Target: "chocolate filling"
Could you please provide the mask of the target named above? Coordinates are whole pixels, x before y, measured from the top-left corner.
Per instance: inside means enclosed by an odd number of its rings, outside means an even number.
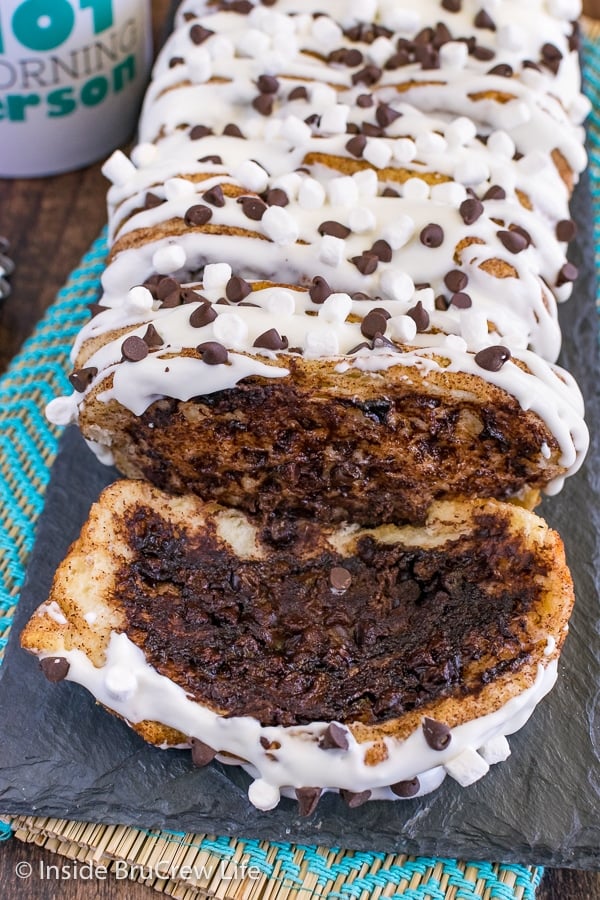
[[[501,673],[518,669],[527,661],[530,648],[525,629],[527,613],[538,598],[539,582],[546,570],[495,518],[482,516],[471,533],[433,550],[378,543],[371,537],[360,538],[355,555],[343,556],[329,550],[312,523],[291,523],[288,531],[267,529],[259,536],[266,551],[264,560],[241,560],[211,531],[185,533],[185,526],[175,528],[152,510],[142,507],[125,519],[126,539],[133,550],[133,561],[116,575],[115,599],[126,613],[127,633],[158,671],[174,680],[192,696],[229,716],[252,715],[264,725],[293,725],[319,721],[381,723],[443,697],[475,693]],[[352,578],[342,598],[331,589],[330,572],[336,566],[347,570]]]

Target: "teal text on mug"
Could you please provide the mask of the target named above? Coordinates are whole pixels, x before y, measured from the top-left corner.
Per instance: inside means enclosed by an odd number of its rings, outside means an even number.
[[[106,155],[131,134],[147,78],[151,59],[149,1],[145,0],[3,0],[0,9],[0,177],[21,177],[46,175],[81,167]]]

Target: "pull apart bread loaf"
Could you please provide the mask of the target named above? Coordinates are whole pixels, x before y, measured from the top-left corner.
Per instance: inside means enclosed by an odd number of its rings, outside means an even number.
[[[131,160],[119,152],[109,160],[110,250],[101,299],[73,347],[72,396],[54,399],[47,412],[56,423],[78,422],[92,450],[133,479],[108,488],[56,577],[52,593],[22,635],[51,680],[76,680],[148,740],[161,746],[192,746],[195,762],[219,759],[244,765],[254,777],[248,796],[261,810],[276,806],[281,792],[299,798],[301,813],[311,812],[323,790],[339,790],[352,807],[367,799],[416,796],[436,788],[447,772],[465,786],[509,753],[505,736],[520,727],[552,684],[574,596],[559,537],[528,509],[579,467],[588,446],[581,397],[572,377],[555,364],[561,343],[555,309],[568,297],[577,272],[564,254],[575,231],[567,203],[584,161],[576,2],[439,0],[281,0],[259,3],[185,1],[156,67]]]
[[[409,798],[435,789],[448,774],[466,787],[510,754],[506,736],[521,727],[553,684],[572,602],[572,588],[559,537],[534,513],[493,499],[433,503],[424,526],[334,526],[291,520],[286,538],[243,514],[193,497],[168,495],[141,481],[119,481],[105,491],[56,576],[50,598],[34,615],[23,634],[23,646],[42,657],[42,668],[50,681],[73,680],[87,687],[102,704],[123,718],[147,740],[160,746],[192,747],[193,760],[202,765],[214,759],[243,765],[254,778],[248,797],[260,810],[275,807],[281,793],[298,797],[301,812],[312,812],[323,790],[338,790],[351,807],[372,799]]]

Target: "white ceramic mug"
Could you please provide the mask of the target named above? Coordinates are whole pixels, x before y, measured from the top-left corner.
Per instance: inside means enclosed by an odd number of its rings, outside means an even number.
[[[30,177],[54,174],[82,167],[105,156],[133,133],[151,62],[151,21],[149,0],[0,0],[0,177]]]

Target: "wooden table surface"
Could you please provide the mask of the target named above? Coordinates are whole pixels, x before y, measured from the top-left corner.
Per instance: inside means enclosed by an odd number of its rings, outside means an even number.
[[[36,180],[0,181],[0,233],[10,238],[10,253],[16,264],[11,298],[0,304],[0,372],[4,369],[54,298],[56,293],[104,224],[106,184],[97,164],[82,171],[52,178]],[[14,870],[19,861],[29,861],[37,874],[41,863],[56,864],[56,857],[49,852],[14,840],[0,845],[0,894],[4,900],[71,900],[96,898],[100,900],[147,900],[158,895],[150,888],[126,881],[107,880],[94,882],[43,881],[35,875],[27,880],[20,880]],[[548,869],[538,895],[538,900],[600,900],[600,874]],[[158,33],[170,0],[152,0],[156,29]]]

